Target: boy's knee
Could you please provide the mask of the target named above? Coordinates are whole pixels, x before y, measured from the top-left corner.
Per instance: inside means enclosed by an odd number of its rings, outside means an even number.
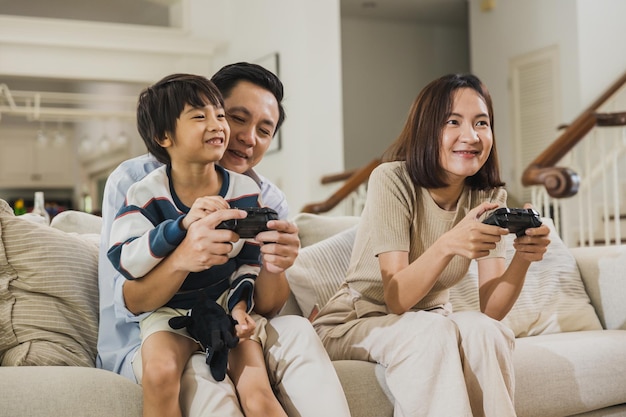
[[[169,387],[178,387],[182,372],[178,367],[175,362],[162,360],[145,361],[143,370],[142,385],[145,387],[160,389],[166,389]]]

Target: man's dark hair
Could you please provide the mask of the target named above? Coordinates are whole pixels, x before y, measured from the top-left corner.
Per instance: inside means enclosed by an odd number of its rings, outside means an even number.
[[[263,67],[257,64],[245,62],[239,62],[224,66],[212,76],[211,80],[217,87],[225,98],[229,97],[234,87],[241,81],[247,81],[267,90],[273,94],[278,104],[279,116],[274,133],[276,133],[284,121],[285,117],[285,112],[282,103],[284,91],[282,82],[275,74]]]
[[[213,82],[203,76],[188,74],[173,74],[165,77],[156,83],[142,91],[139,96],[137,108],[137,128],[149,152],[161,162],[166,164],[170,162],[169,153],[159,144],[168,134],[173,138],[177,122],[186,104],[200,109],[208,104],[221,108],[224,107],[223,97]]]

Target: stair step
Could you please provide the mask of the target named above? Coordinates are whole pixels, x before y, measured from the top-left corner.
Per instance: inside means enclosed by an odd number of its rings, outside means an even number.
[[[594,239],[593,241],[593,245],[601,246],[604,245],[626,244],[626,238],[621,238],[620,242],[616,244],[616,240],[614,238],[610,239],[608,243],[607,243],[605,239]],[[579,246],[590,246],[589,240],[585,240],[582,244],[579,240],[578,245]]]

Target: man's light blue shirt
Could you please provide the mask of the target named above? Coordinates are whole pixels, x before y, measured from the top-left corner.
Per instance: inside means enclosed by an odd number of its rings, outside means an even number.
[[[109,175],[105,187],[102,208],[102,224],[99,259],[99,274],[100,314],[99,329],[97,367],[109,370],[136,381],[132,367],[132,360],[141,343],[139,325],[143,315],[135,315],[125,308],[122,290],[126,278],[117,272],[107,258],[107,251],[109,247],[109,236],[112,223],[119,209],[123,205],[126,194],[130,186],[144,177],[162,164],[149,153],[123,162]],[[263,204],[276,210],[280,219],[288,219],[288,207],[284,193],[272,183],[252,170],[246,173],[260,185]]]

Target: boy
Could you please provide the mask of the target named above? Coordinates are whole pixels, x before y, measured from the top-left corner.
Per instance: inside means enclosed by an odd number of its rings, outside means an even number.
[[[183,242],[187,234],[202,232],[207,235],[205,255],[181,262],[180,273],[174,274],[167,288],[154,292],[146,285],[145,297],[154,311],[143,316],[141,323],[142,382],[144,390],[144,416],[182,416],[179,401],[180,379],[188,359],[200,347],[184,329],[175,330],[168,326],[169,318],[186,314],[198,299],[201,290],[222,305],[237,320],[236,332],[241,341],[229,357],[230,376],[237,388],[245,415],[287,416],[271,391],[260,343],[264,342],[264,318],[255,323],[249,314],[253,307],[254,281],[259,274],[272,274],[259,265],[260,253],[259,244],[253,240],[240,240],[233,231],[214,229],[221,220],[245,218],[245,212],[228,208],[260,206],[259,187],[251,178],[225,170],[215,163],[222,158],[228,144],[230,129],[225,116],[222,96],[213,83],[201,76],[174,73],[141,92],[137,111],[138,129],[150,153],[165,164],[131,187],[127,194],[126,203],[119,212],[111,230],[111,246],[108,255],[115,267],[128,279],[140,281],[153,274],[158,274],[158,264]]]

